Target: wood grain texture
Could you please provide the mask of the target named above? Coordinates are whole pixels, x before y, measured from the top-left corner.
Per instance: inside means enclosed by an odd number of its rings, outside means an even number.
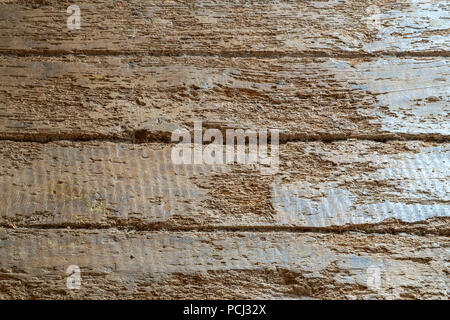
[[[355,59],[319,58],[287,58],[271,59],[203,57],[81,57],[71,56],[47,58],[2,56],[0,60],[0,138],[13,140],[48,141],[59,139],[124,139],[130,141],[141,139],[170,141],[171,132],[178,127],[192,128],[194,120],[202,120],[213,128],[239,127],[244,128],[280,128],[282,140],[323,139],[331,140],[354,137],[379,140],[398,138],[433,140],[448,140],[450,109],[449,87],[450,71],[447,58],[377,58]]]
[[[193,1],[92,1],[82,0],[76,1],[81,10],[81,30],[69,30],[65,24],[69,15],[65,11],[72,1],[40,0],[27,1],[15,0],[4,0],[0,5],[0,51],[7,53],[15,52],[24,53],[60,53],[75,52],[113,54],[120,52],[151,52],[155,54],[261,54],[265,55],[306,53],[313,54],[356,53],[398,53],[407,52],[431,54],[449,54],[449,3],[444,0],[405,0],[401,1],[383,0],[369,2],[361,0],[343,1],[339,0],[323,1],[209,1],[205,0]],[[376,5],[376,11],[369,9]]]
[[[346,234],[322,234],[228,232],[142,232],[46,230],[10,230],[0,229],[0,298],[100,298],[176,299],[195,298],[200,299],[237,298],[246,299],[315,298],[352,299],[359,298],[448,299],[449,285],[449,241],[447,237],[435,237]],[[71,265],[78,265],[81,269],[81,289],[69,291],[66,286],[66,269]],[[380,277],[379,288],[372,287],[367,280],[374,268],[378,268]]]
[[[79,227],[105,227],[116,226],[149,230],[164,227],[177,229],[223,227],[245,228],[258,227],[295,227],[376,230],[387,232],[425,232],[448,234],[450,182],[449,145],[423,142],[398,142],[344,141],[331,143],[316,142],[283,144],[279,148],[280,160],[278,173],[271,175],[262,175],[260,166],[253,164],[205,165],[177,165],[172,162],[171,152],[174,145],[160,144],[136,144],[100,142],[60,142],[47,144],[0,142],[2,157],[0,183],[0,215],[3,226]]]
[[[81,30],[66,28],[68,0],[0,0],[0,299],[71,298],[212,299],[324,299],[449,299],[450,249],[450,100],[449,96],[450,2],[443,0],[260,1],[172,0],[76,0],[81,10]],[[171,132],[180,127],[191,131],[195,120],[224,133],[227,128],[280,129],[279,169],[264,175],[262,165],[176,165],[172,160]],[[66,270],[71,264],[81,267],[81,290],[66,289]],[[370,286],[373,268],[380,272],[379,287]]]

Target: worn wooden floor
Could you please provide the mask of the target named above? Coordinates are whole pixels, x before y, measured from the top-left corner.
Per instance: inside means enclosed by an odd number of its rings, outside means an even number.
[[[333,298],[337,299],[386,298],[448,299],[450,280],[450,3],[444,0],[308,1],[233,0],[157,1],[76,0],[81,10],[81,30],[68,30],[66,9],[73,1],[39,0],[0,0],[0,298],[102,298],[200,298]],[[180,127],[193,131],[194,121],[202,121],[207,128],[280,129],[279,172],[263,176],[257,167],[245,165],[175,165],[171,160],[171,133]],[[81,289],[71,290],[66,287],[67,268],[73,264],[81,268]]]

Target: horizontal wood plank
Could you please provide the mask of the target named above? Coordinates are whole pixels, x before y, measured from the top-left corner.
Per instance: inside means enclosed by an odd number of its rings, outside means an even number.
[[[291,58],[269,59],[201,57],[78,57],[72,56],[48,58],[2,56],[0,61],[0,137],[4,139],[36,141],[49,141],[57,139],[99,139],[103,138],[132,140],[137,138],[170,140],[171,131],[179,127],[192,128],[194,120],[208,122],[210,127],[277,128],[281,130],[281,139],[338,139],[355,137],[379,140],[384,138],[449,139],[450,98],[448,89],[450,74],[447,58],[380,58],[358,59],[316,58]]]
[[[447,299],[449,284],[448,270],[449,238],[410,236],[346,234],[324,234],[272,232],[263,233],[241,232],[216,232],[212,233],[168,232],[133,233],[114,231],[104,231],[28,230],[24,229],[10,230],[0,229],[0,298],[94,298],[183,299],[187,297],[199,299],[212,298],[268,299],[279,298],[314,298],[351,299],[360,298]],[[81,271],[81,286],[79,290],[69,290],[66,286],[66,269],[72,265],[78,266]]]
[[[390,232],[409,231],[448,234],[449,198],[450,147],[449,143],[346,141],[329,143],[317,142],[303,142],[282,144],[279,148],[279,167],[270,174],[263,170],[267,167],[257,164],[200,165],[175,164],[172,159],[172,149],[176,144],[140,144],[97,142],[22,143],[2,141],[0,151],[2,156],[0,182],[0,220],[4,226],[40,226],[103,227],[120,226],[148,230],[164,227],[171,228],[207,228],[211,227],[260,228],[294,227],[375,230]]]
[[[69,30],[66,23],[69,16],[66,10],[74,1],[9,0],[0,2],[0,53],[61,53],[74,52],[112,54],[119,52],[152,52],[156,54],[261,54],[265,55],[306,53],[310,54],[402,52],[447,54],[449,49],[449,2],[444,0],[404,0],[400,1],[386,0],[369,3],[363,0],[342,1],[338,0],[322,1],[216,1],[212,0],[184,1],[96,1],[80,0],[76,2],[81,11],[81,30]]]

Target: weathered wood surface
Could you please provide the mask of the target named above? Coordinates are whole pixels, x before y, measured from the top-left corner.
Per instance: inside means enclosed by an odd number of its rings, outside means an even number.
[[[447,299],[449,290],[449,237],[433,237],[395,235],[329,234],[270,232],[263,233],[243,232],[123,232],[119,231],[13,230],[0,229],[0,298],[134,298],[147,299],[170,298],[242,298],[326,298],[351,299],[360,298]],[[81,290],[71,290],[66,289],[66,269],[71,265],[78,265],[81,270]],[[374,276],[373,269],[378,267],[380,278],[379,287],[373,286],[369,277]]]
[[[261,175],[261,166],[244,164],[214,165],[175,165],[171,158],[172,144],[140,144],[97,142],[61,142],[44,144],[32,143],[0,142],[2,157],[0,183],[0,220],[4,226],[50,226],[95,227],[122,226],[139,229],[234,227],[238,228],[291,226],[298,227],[339,227],[343,230],[357,226],[361,230],[381,230],[393,232],[407,228],[408,223],[419,223],[409,228],[413,231],[448,234],[450,183],[450,144],[417,142],[398,142],[345,141],[332,143],[314,142],[289,143],[280,146],[280,160],[278,173],[271,175]],[[431,218],[434,223],[421,223]]]
[[[321,1],[112,1],[80,1],[82,30],[68,30],[66,25],[68,1],[44,0],[1,0],[0,5],[0,243],[0,298],[348,298],[449,298],[450,143],[449,54],[450,2],[437,0]],[[271,175],[261,175],[261,165],[174,165],[171,159],[170,135],[178,127],[191,129],[196,119],[209,128],[279,128],[281,141],[279,170]],[[80,291],[66,288],[66,270],[69,265],[81,266],[82,285]],[[380,288],[369,287],[370,268],[381,271]]]
[[[69,15],[66,10],[74,1],[38,0],[29,1],[8,0],[0,2],[0,53],[52,53],[56,54],[74,52],[112,54],[128,52],[150,52],[156,54],[184,54],[220,55],[251,54],[262,55],[307,53],[313,55],[343,53],[398,53],[409,52],[423,54],[448,54],[449,47],[450,9],[448,1],[408,0],[399,1],[387,0],[368,2],[364,0],[343,1],[339,0],[323,1],[208,1],[204,0],[196,1],[100,1],[80,0],[76,2],[81,11],[81,30],[69,30],[65,24]]]
[[[216,128],[232,127],[253,128],[280,128],[282,139],[334,139],[353,137],[377,139],[392,138],[412,138],[430,140],[448,140],[450,129],[449,67],[447,58],[377,58],[355,59],[319,58],[283,58],[275,59],[196,57],[79,57],[71,56],[47,58],[2,56],[0,60],[0,138],[13,140],[44,141],[59,139],[125,139],[131,141],[136,138],[170,140],[171,131],[178,127],[193,127],[193,120],[201,120]]]

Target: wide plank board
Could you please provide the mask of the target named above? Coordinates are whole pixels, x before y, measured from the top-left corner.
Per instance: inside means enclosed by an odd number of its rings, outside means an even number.
[[[218,54],[222,55],[337,54],[410,53],[447,55],[449,50],[450,6],[446,0],[383,0],[368,2],[364,0],[297,1],[293,0],[259,1],[234,0],[230,1],[187,0],[181,1],[164,0],[156,1],[124,1],[108,0],[104,1],[76,0],[81,16],[81,29],[70,30],[67,25],[68,16],[67,9],[74,1],[38,0],[3,0],[0,4],[0,52],[25,54],[34,53],[58,54],[72,52],[95,54],[108,54],[144,52],[160,55],[169,54],[173,55],[190,54],[205,55]]]
[[[92,139],[159,140],[170,141],[171,132],[178,127],[192,128],[194,121],[201,120],[214,128],[238,127],[243,128],[279,128],[281,140],[316,139],[332,140],[353,137],[377,140],[399,138],[430,140],[448,140],[450,132],[450,93],[449,89],[450,70],[447,58],[369,58],[365,59],[321,58],[287,58],[271,59],[203,57],[79,57],[69,56],[48,58],[0,56],[0,138],[21,141],[48,141],[60,139]]]
[[[232,299],[315,298],[348,299],[363,298],[448,299],[449,287],[449,237],[433,237],[392,235],[329,234],[275,232],[258,233],[248,232],[129,232],[98,230],[87,231],[61,230],[0,229],[0,298],[50,298],[54,299],[81,298],[194,299]],[[66,286],[67,268],[74,265],[80,267],[81,287],[77,290],[69,290]]]
[[[0,221],[5,226],[40,226],[45,227],[66,226],[86,228],[114,226],[150,230],[157,228],[200,228],[223,227],[246,228],[258,227],[263,228],[292,227],[379,230],[386,232],[412,231],[449,234],[448,219],[450,215],[450,147],[449,143],[405,142],[344,141],[331,143],[315,142],[286,143],[279,146],[279,165],[274,164],[271,172],[267,166],[259,164],[175,164],[171,155],[175,144],[141,144],[98,142],[82,142],[22,143],[2,141],[0,149],[2,159],[0,181]]]

